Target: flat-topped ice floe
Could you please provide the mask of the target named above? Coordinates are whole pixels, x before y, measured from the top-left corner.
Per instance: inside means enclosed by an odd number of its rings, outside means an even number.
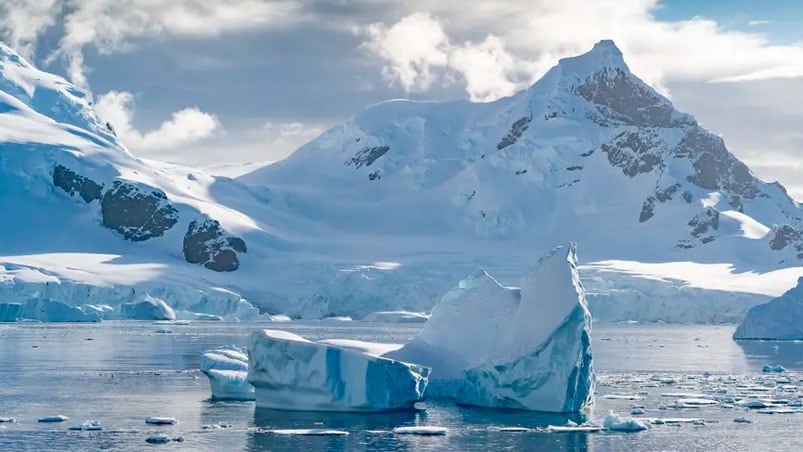
[[[474,273],[445,295],[432,311],[432,316],[415,339],[400,350],[384,355],[402,361],[419,363],[433,368],[428,398],[454,398],[459,404],[565,413],[579,411],[592,401],[593,385],[592,357],[590,347],[591,319],[576,268],[576,246],[572,243],[567,247],[558,247],[539,260],[533,273],[522,281],[522,289],[504,287],[483,270]]]
[[[252,333],[248,350],[249,357],[248,380],[255,388],[257,407],[286,410],[358,412],[371,412],[410,409],[421,399],[425,390],[430,369],[425,367],[374,356],[349,348],[318,342],[312,342],[292,333],[276,330],[259,330]]]
[[[239,350],[231,349],[217,349],[203,353],[201,361],[201,371],[208,377],[213,400],[237,400],[246,401],[255,400],[254,387],[247,381],[248,363],[248,356]]]

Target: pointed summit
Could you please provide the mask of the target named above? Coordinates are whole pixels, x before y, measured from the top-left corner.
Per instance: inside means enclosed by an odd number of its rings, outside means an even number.
[[[629,73],[629,69],[624,61],[623,54],[612,40],[601,40],[595,44],[591,50],[583,54],[574,57],[564,58],[559,60],[559,66],[566,72],[589,74],[597,72],[603,69],[621,69]]]

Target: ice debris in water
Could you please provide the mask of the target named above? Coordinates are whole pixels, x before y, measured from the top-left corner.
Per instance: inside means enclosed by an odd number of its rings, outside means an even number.
[[[232,348],[222,348],[203,353],[201,361],[201,371],[209,378],[211,391],[213,400],[232,400],[249,401],[255,399],[254,387],[247,381],[248,363],[248,356],[240,350]]]
[[[62,415],[56,415],[52,416],[48,416],[44,417],[38,419],[38,422],[43,423],[56,423],[63,422],[68,420],[70,419],[66,416]]]
[[[545,431],[550,432],[554,432],[558,433],[563,432],[597,432],[603,430],[603,426],[591,421],[588,421],[581,424],[578,424],[570,420],[564,425],[559,426],[553,425],[548,425],[545,429]]]
[[[743,417],[738,417],[734,419],[734,422],[737,423],[752,423],[752,421],[751,420],[747,418],[742,416]]]
[[[162,434],[156,434],[148,437],[145,441],[151,444],[165,444],[171,442],[171,441],[176,442],[183,442],[184,440],[183,436],[170,437],[166,435]]]
[[[0,417],[0,423],[15,423],[16,421],[16,419],[11,417]]]
[[[779,364],[772,366],[768,364],[765,364],[762,369],[763,372],[768,373],[781,373],[786,371],[786,368]]]
[[[103,429],[99,420],[94,420],[92,421],[88,420],[81,424],[69,427],[69,430],[76,431],[99,431]]]
[[[435,436],[442,436],[447,434],[448,429],[444,427],[434,426],[406,426],[404,427],[397,427],[393,429],[393,434],[408,435]]]
[[[176,419],[172,417],[149,417],[145,420],[146,424],[157,425],[173,425],[177,423]]]
[[[649,424],[641,420],[633,418],[623,418],[611,411],[603,420],[603,427],[608,430],[614,431],[631,432],[636,432],[649,429]]]

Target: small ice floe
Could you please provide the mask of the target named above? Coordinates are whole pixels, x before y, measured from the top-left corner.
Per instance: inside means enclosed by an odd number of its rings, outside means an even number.
[[[691,398],[705,398],[706,396],[705,394],[697,393],[675,392],[668,393],[661,393],[661,397],[686,399]]]
[[[762,369],[763,372],[768,373],[781,373],[786,371],[787,369],[781,365],[779,364],[772,366],[768,364],[765,364]]]
[[[203,431],[204,430],[211,430],[224,429],[231,428],[232,424],[220,422],[220,423],[202,426]]]
[[[397,427],[393,429],[393,434],[406,435],[437,436],[442,436],[447,435],[448,429],[444,427],[432,426],[407,426],[405,427]]]
[[[645,414],[645,412],[644,408],[638,407],[634,408],[633,408],[630,413],[632,415],[641,415]]]
[[[156,334],[173,334],[174,332],[174,331],[168,328],[160,328],[155,331]]]
[[[735,405],[746,408],[753,409],[765,409],[779,406],[778,404],[770,402],[764,400],[752,399],[748,400],[742,400],[735,403]]]
[[[155,425],[173,425],[178,422],[175,418],[171,417],[148,417],[145,421],[146,424]]]
[[[328,429],[275,429],[273,430],[268,430],[267,433],[279,435],[302,436],[346,436],[350,433],[344,430]]]
[[[630,418],[623,418],[611,411],[603,420],[603,426],[606,430],[625,432],[637,432],[649,429],[649,424],[640,419]]]
[[[148,437],[145,441],[151,444],[164,444],[172,442],[183,442],[184,440],[183,436],[170,437],[166,435],[162,434],[156,434]]]
[[[767,408],[755,410],[756,413],[765,414],[795,414],[801,412],[795,409],[789,408]]]
[[[16,419],[11,417],[0,417],[0,424],[5,423],[16,423]]]
[[[736,417],[733,422],[736,423],[741,423],[748,424],[746,423],[751,423],[753,422],[745,417]]]
[[[527,427],[513,426],[490,426],[489,430],[498,432],[517,433],[523,433],[530,432],[533,430]]]
[[[701,420],[700,418],[657,418],[653,419],[648,419],[649,423],[656,425],[677,425],[686,423],[690,424],[695,422]]]
[[[602,431],[604,427],[594,422],[588,421],[582,424],[578,424],[570,420],[566,424],[561,426],[549,425],[546,427],[545,431],[550,432],[560,433],[567,432],[583,432],[590,433]]]
[[[614,400],[643,400],[645,397],[633,394],[607,394],[602,396],[603,399]]]
[[[698,420],[694,420],[691,424],[694,426],[705,426],[707,425],[705,420],[701,419],[696,419]]]
[[[38,419],[38,422],[43,423],[58,423],[66,421],[70,419],[66,416],[62,415],[55,415],[53,416],[49,416],[43,417]]]
[[[703,398],[686,398],[682,399],[677,399],[676,403],[683,406],[705,406],[716,405],[720,403],[715,400]]]
[[[99,420],[94,420],[92,421],[88,420],[81,424],[69,427],[69,430],[76,431],[99,431],[103,429]]]

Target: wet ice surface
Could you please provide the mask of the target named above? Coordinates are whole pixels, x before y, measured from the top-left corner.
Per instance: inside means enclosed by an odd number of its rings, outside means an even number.
[[[479,444],[485,450],[617,451],[622,450],[665,451],[797,450],[802,439],[803,343],[734,343],[730,338],[734,327],[594,325],[593,350],[599,375],[593,418],[600,423],[610,410],[625,418],[634,417],[652,425],[649,430],[636,433],[612,432],[542,432],[548,425],[563,426],[570,420],[582,425],[584,418],[457,407],[446,404],[418,404],[426,411],[374,414],[296,413],[254,409],[253,402],[211,403],[207,379],[198,370],[202,351],[228,345],[243,346],[255,324],[201,323],[158,325],[147,322],[109,323],[97,324],[0,324],[0,418],[14,418],[16,423],[0,423],[0,450],[144,450],[151,435],[182,439],[158,447],[165,450],[475,450]],[[287,329],[312,339],[342,338],[398,343],[413,337],[421,326],[330,322],[311,324],[270,324],[271,328]],[[447,428],[445,436],[394,435],[395,427],[426,426]],[[101,422],[102,431],[71,431],[67,429],[88,419]],[[173,425],[148,425],[143,421],[149,417],[172,417],[179,421]],[[55,424],[37,423],[38,418],[56,414],[66,415],[71,421]],[[338,431],[349,435],[279,434],[275,431]],[[788,372],[762,373],[764,364],[784,366]],[[168,327],[172,334],[157,332]]]

